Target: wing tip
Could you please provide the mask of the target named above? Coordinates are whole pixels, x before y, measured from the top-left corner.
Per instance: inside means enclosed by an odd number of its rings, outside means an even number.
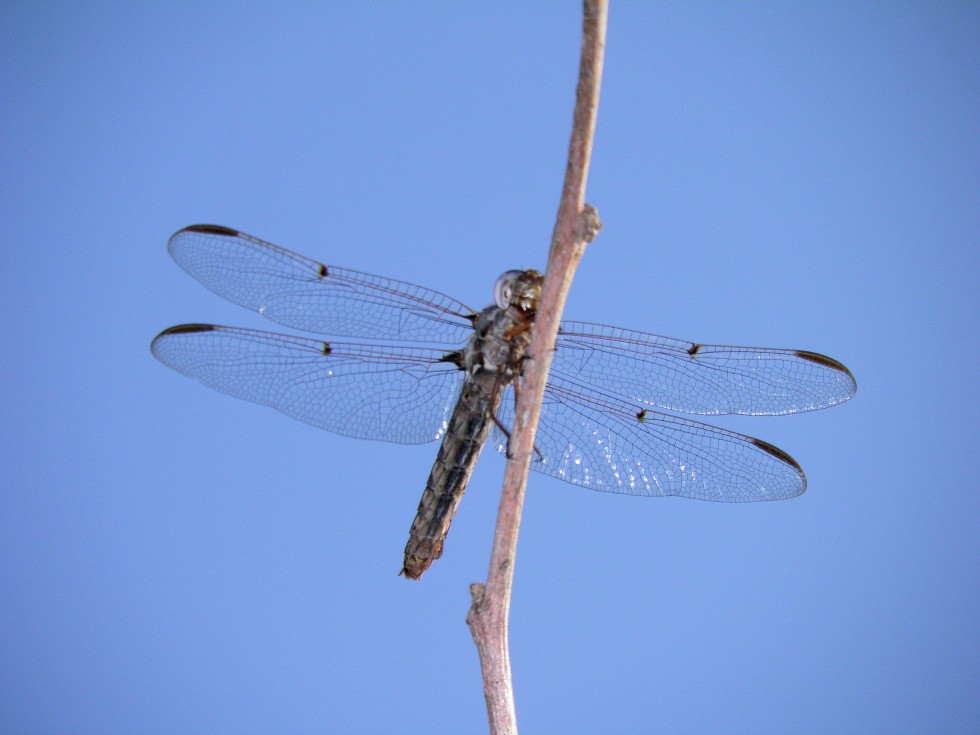
[[[804,350],[798,350],[794,352],[798,358],[838,372],[847,384],[847,393],[834,403],[841,403],[851,398],[856,393],[857,387],[857,382],[855,377],[846,366],[834,359],[822,354]]]
[[[822,354],[805,350],[798,350],[794,353],[799,358],[843,373],[854,380],[853,374],[841,363],[834,359]]]
[[[214,331],[217,329],[216,325],[211,324],[191,323],[171,326],[163,331],[156,337],[158,338],[169,335],[208,332]]]
[[[176,325],[165,329],[155,336],[151,342],[151,351],[157,355],[157,347],[161,340],[172,335],[178,335],[202,333],[216,331],[218,327],[212,324],[189,323],[189,324]]]
[[[183,228],[175,233],[173,238],[183,233],[194,233],[215,235],[232,237],[236,237],[240,235],[239,231],[219,225],[207,224],[195,224]]]
[[[783,450],[769,443],[759,439],[752,438],[751,443],[759,449],[769,454],[779,460],[795,469],[801,476],[804,476],[803,470],[793,457]]]
[[[161,344],[167,337],[178,335],[197,334],[215,331],[219,328],[215,325],[209,324],[190,323],[186,324],[176,325],[165,329],[155,336],[151,342],[150,348],[153,355],[166,364],[169,364],[165,356],[166,350]]]

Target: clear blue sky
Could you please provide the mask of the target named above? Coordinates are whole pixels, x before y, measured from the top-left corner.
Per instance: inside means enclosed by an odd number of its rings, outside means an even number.
[[[579,45],[578,3],[189,3],[105,3],[4,3],[0,11],[0,233],[4,289],[0,525],[0,727],[4,733],[482,733],[487,726],[476,655],[465,624],[469,583],[484,579],[503,461],[486,453],[460,509],[444,555],[420,584],[397,578],[405,538],[436,449],[347,440],[205,389],[153,361],[148,342],[164,326],[197,320],[269,329],[270,324],[206,291],[168,259],[165,240],[181,226],[208,221],[241,229],[329,263],[422,283],[482,308],[499,272],[544,263],[563,171]],[[580,267],[566,315],[700,341],[805,348],[841,359],[858,377],[858,396],[843,407],[801,416],[721,421],[788,450],[808,471],[809,491],[796,500],[741,506],[597,494],[533,475],[520,542],[511,634],[519,719],[526,733],[971,733],[980,731],[980,494],[977,481],[978,247],[980,243],[980,12],[973,3],[670,4],[612,1],[603,95],[589,193],[606,226]]]

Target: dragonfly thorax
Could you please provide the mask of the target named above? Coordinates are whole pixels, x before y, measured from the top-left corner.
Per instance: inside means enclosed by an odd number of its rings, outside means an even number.
[[[460,367],[473,377],[485,372],[497,374],[496,380],[505,385],[519,372],[530,344],[533,313],[514,308],[505,309],[492,305],[482,311],[474,324],[474,331],[461,352]]]
[[[506,272],[497,280],[494,290],[495,304],[484,309],[474,321],[474,330],[460,354],[459,366],[472,377],[482,372],[498,373],[496,380],[504,385],[508,384],[520,370],[530,343],[531,329],[541,293],[542,276],[537,270],[529,269],[524,271],[514,270]]]

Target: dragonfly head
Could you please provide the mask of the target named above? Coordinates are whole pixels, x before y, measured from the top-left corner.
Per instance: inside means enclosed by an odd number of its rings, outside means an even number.
[[[541,294],[541,288],[543,277],[540,272],[533,269],[508,271],[499,277],[494,288],[494,299],[497,306],[501,309],[506,309],[512,306],[525,313],[532,314],[536,311]]]

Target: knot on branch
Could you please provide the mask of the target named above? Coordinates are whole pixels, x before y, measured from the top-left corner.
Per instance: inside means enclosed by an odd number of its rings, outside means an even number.
[[[474,583],[470,585],[471,602],[471,606],[466,618],[466,623],[470,628],[475,640],[477,640],[478,622],[482,616],[482,608],[485,596],[485,585],[481,583]]]
[[[591,204],[585,203],[580,214],[579,224],[577,230],[577,237],[582,243],[587,244],[592,242],[602,227],[597,211]]]
[[[478,609],[483,603],[485,592],[485,585],[481,583],[474,583],[470,585],[471,601],[471,611]]]

